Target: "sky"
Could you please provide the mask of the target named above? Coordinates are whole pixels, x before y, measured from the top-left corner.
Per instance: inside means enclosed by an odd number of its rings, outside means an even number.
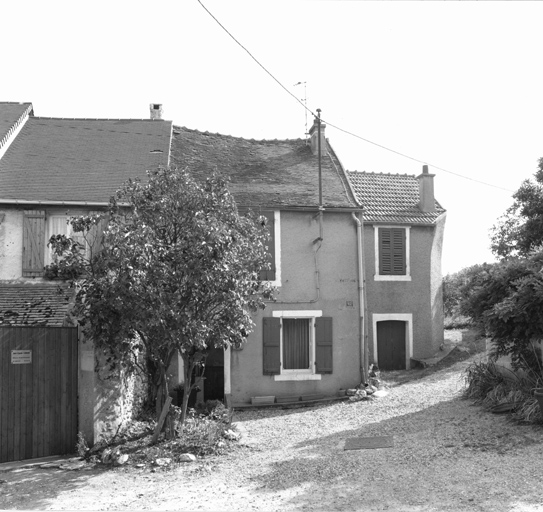
[[[2,4],[1,17],[5,20],[0,31],[0,101],[32,102],[36,116],[76,118],[149,118],[149,103],[162,103],[165,118],[188,128],[254,139],[303,138],[318,107],[326,127],[326,136],[347,170],[419,175],[425,162],[435,177],[435,195],[447,212],[443,257],[443,274],[452,273],[472,264],[495,261],[490,251],[489,230],[512,203],[512,193],[536,172],[538,159],[543,156],[543,71],[541,67],[543,2],[386,2],[325,0],[174,0],[97,0],[90,2],[21,0]]]

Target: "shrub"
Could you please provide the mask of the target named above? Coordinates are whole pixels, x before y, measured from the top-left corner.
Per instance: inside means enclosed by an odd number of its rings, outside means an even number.
[[[487,409],[500,405],[511,404],[512,416],[516,421],[531,423],[543,423],[543,415],[533,394],[534,389],[540,381],[540,376],[532,372],[514,372],[504,367],[496,365],[494,361],[484,362],[473,362],[465,371],[466,388],[463,394],[464,398],[470,398]]]

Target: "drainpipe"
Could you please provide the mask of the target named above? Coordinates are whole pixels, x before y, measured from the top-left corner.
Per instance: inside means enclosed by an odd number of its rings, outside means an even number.
[[[366,319],[367,313],[364,260],[363,245],[363,223],[352,211],[352,217],[356,224],[357,228],[357,241],[358,263],[358,278],[359,308],[359,332],[360,354],[360,367],[362,383],[368,383],[368,375],[369,357],[367,341],[367,323]]]

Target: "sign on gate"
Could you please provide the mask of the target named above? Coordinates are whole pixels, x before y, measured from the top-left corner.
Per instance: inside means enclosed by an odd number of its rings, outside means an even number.
[[[32,350],[11,350],[11,364],[32,364]]]

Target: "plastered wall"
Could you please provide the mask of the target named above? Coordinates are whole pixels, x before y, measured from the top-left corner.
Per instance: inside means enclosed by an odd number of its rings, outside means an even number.
[[[341,388],[353,387],[360,383],[360,355],[357,251],[356,225],[349,213],[324,213],[323,226],[323,239],[317,254],[317,268],[315,265],[315,252],[320,243],[313,243],[319,236],[319,222],[315,212],[281,212],[281,264],[282,282],[274,303],[268,303],[266,309],[254,316],[255,328],[242,350],[233,350],[231,354],[231,370],[232,398],[234,402],[248,402],[252,396],[283,395],[317,393],[333,395]],[[276,381],[273,376],[263,374],[263,345],[262,318],[280,310],[321,310],[324,317],[333,317],[333,373],[323,374],[321,380],[299,381]],[[316,269],[321,287],[317,290]]]

